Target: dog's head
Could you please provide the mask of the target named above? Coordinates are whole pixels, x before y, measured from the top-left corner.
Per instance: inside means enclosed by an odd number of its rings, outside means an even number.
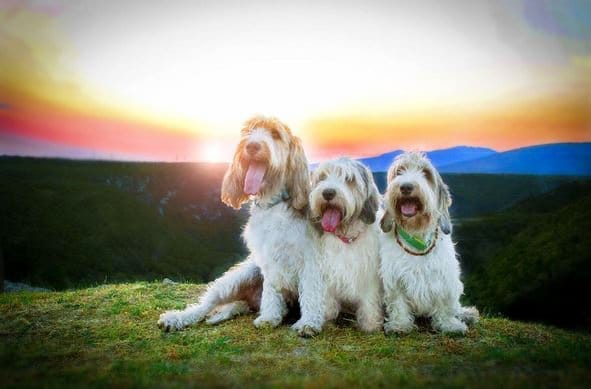
[[[277,119],[258,116],[247,121],[241,131],[241,138],[234,155],[233,160],[223,179],[221,194],[222,201],[226,204],[237,209],[252,196],[261,199],[270,198],[285,188],[289,194],[291,206],[298,210],[303,210],[307,205],[309,189],[309,179],[308,164],[299,138],[295,137],[287,126]]]
[[[348,158],[342,158],[323,163],[312,173],[312,190],[310,194],[310,209],[312,219],[320,221],[324,231],[334,232],[338,229],[344,229],[349,224],[355,221],[360,220],[367,224],[373,224],[376,219],[376,212],[378,208],[379,194],[369,169],[360,163]]]
[[[449,214],[449,208],[452,202],[448,188],[437,171],[429,160],[423,153],[409,152],[397,157],[389,169],[387,178],[388,184],[384,199],[385,212],[381,222],[381,227],[384,232],[389,232],[392,228],[394,222],[409,232],[421,233],[434,228],[439,222],[442,232],[447,234],[451,233],[451,224]]]

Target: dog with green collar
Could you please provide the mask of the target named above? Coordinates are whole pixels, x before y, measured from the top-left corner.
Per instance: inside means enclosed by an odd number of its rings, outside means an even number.
[[[463,285],[460,279],[460,267],[451,237],[452,227],[449,212],[452,200],[448,188],[435,168],[423,153],[410,152],[398,156],[389,169],[387,178],[388,184],[384,199],[384,210],[380,224],[383,233],[380,237],[380,275],[384,289],[384,304],[386,308],[385,333],[408,333],[415,328],[415,317],[430,317],[433,328],[439,331],[449,333],[466,333],[468,329],[467,325],[476,322],[479,316],[478,311],[475,307],[463,307],[460,303],[460,297],[463,292]]]

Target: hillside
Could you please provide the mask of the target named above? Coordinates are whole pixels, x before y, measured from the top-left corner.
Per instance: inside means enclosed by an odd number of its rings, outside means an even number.
[[[560,143],[556,144],[540,145],[512,150],[462,162],[450,164],[441,167],[440,172],[455,173],[524,174],[547,175],[562,175],[585,176],[591,175],[591,143]]]
[[[0,221],[0,242],[4,256],[6,277],[12,281],[23,281],[36,286],[62,289],[108,282],[169,278],[197,282],[210,281],[246,254],[240,238],[241,227],[246,219],[247,211],[237,212],[223,205],[219,199],[219,190],[226,165],[222,164],[101,162],[22,158],[0,158]],[[568,177],[529,176],[465,175],[450,174],[443,176],[450,186],[454,199],[451,213],[454,219],[472,218],[485,213],[506,209],[520,199],[545,192],[573,179]],[[375,173],[376,179],[382,192],[385,186],[385,174]]]
[[[344,321],[337,326],[331,325],[318,337],[306,340],[298,338],[286,325],[274,330],[257,330],[251,325],[252,315],[217,327],[197,326],[178,333],[163,334],[155,325],[159,313],[166,309],[183,307],[203,290],[203,286],[187,284],[133,283],[61,292],[0,294],[0,374],[4,387],[28,387],[41,385],[48,387],[226,386],[323,387],[429,386],[510,387],[585,387],[591,379],[591,335],[566,331],[540,325],[515,322],[500,318],[486,318],[469,331],[467,337],[452,337],[431,333],[424,328],[408,336],[387,338],[381,333],[368,335],[360,333]]]
[[[242,215],[220,205],[218,188],[226,165],[173,164],[93,162],[20,158],[0,159],[0,220],[0,241],[5,258],[6,278],[59,289],[108,281],[147,279],[166,276],[179,280],[208,281],[218,275],[243,255],[243,247],[239,237]]]
[[[554,324],[587,329],[591,328],[591,304],[586,297],[591,280],[591,184],[587,181],[566,184],[544,194],[531,197],[498,214],[461,222],[455,230],[461,259],[466,275],[467,299],[489,312],[500,312],[514,318],[549,322]]]
[[[453,200],[451,215],[455,219],[469,218],[506,209],[520,200],[546,192],[575,179],[574,177],[521,175],[461,174],[442,174],[443,178],[450,188]],[[385,192],[387,178],[385,173],[374,173],[375,180],[381,193]]]

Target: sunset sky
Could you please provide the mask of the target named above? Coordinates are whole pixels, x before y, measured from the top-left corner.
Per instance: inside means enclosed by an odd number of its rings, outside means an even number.
[[[568,141],[591,141],[591,2],[587,0],[307,1],[125,1],[22,1],[0,0],[0,154],[168,161],[208,161],[229,160],[242,122],[257,112],[282,118],[304,142],[311,161],[340,155],[369,156],[400,148],[429,150],[457,145],[487,146],[501,151],[533,144]]]

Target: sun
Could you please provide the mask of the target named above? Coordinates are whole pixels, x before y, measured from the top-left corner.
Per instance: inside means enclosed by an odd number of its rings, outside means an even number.
[[[201,144],[199,152],[197,156],[197,160],[204,162],[227,162],[230,158],[230,154],[228,154],[228,149],[227,145],[221,142],[217,141],[206,141]]]

